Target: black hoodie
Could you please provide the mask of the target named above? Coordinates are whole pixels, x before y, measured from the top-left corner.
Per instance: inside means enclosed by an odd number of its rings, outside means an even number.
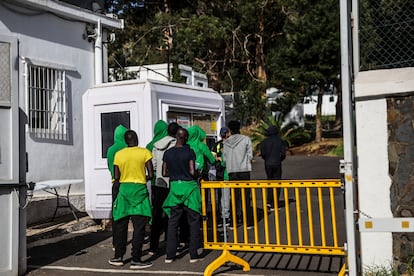
[[[281,139],[278,132],[277,128],[273,126],[268,128],[266,135],[268,137],[262,141],[261,146],[261,155],[265,162],[265,166],[280,166],[282,161],[286,158],[286,148],[284,143]]]

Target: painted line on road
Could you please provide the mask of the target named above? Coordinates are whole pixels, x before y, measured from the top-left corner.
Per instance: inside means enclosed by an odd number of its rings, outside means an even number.
[[[127,270],[119,269],[101,269],[93,268],[77,267],[55,266],[28,266],[29,268],[44,269],[53,270],[76,271],[92,272],[107,273],[136,273],[138,272],[148,274],[153,274],[158,275],[162,274],[185,275],[203,275],[203,273],[201,272],[185,271],[153,271],[138,269],[125,269]]]
[[[29,265],[28,268],[37,269],[57,270],[72,271],[94,272],[103,273],[116,273],[135,274],[138,272],[141,274],[164,275],[203,275],[205,274],[203,272],[185,271],[155,271],[136,269],[135,270],[131,269],[125,269],[127,270],[119,269],[101,269],[93,268],[77,267],[55,266],[39,266]],[[226,273],[220,273],[221,276],[240,276],[240,274]],[[243,273],[243,276],[265,276],[267,275],[251,274],[247,274]]]

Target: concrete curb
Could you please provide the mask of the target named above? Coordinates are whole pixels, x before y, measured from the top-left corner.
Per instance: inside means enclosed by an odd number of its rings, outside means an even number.
[[[30,248],[50,243],[69,238],[77,234],[87,232],[94,232],[102,230],[102,226],[94,220],[86,216],[79,218],[79,221],[73,220],[73,216],[58,217],[55,221],[43,223],[27,227],[26,233],[27,243],[27,248]]]

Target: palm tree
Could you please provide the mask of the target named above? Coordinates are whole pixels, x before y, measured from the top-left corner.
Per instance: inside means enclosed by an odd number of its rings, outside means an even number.
[[[262,141],[266,138],[266,134],[267,130],[270,126],[274,126],[278,128],[281,139],[285,142],[287,148],[297,145],[302,144],[309,141],[311,137],[310,133],[306,131],[303,127],[299,127],[297,123],[290,123],[286,125],[283,124],[283,117],[285,116],[279,115],[275,116],[269,115],[266,120],[261,120],[259,123],[257,128],[252,129],[252,133],[251,138],[253,146],[253,150],[256,152],[260,151],[260,146]]]

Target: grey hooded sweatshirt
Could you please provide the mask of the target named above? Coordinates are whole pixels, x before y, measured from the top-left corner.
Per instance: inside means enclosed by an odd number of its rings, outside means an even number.
[[[252,148],[252,144],[250,138],[244,135],[240,134],[232,134],[229,138],[224,141],[223,151],[224,159],[226,164],[226,168],[228,173],[242,172],[251,172],[251,163],[253,156]]]
[[[153,167],[156,173],[156,179],[154,185],[160,187],[169,188],[169,178],[167,177],[163,177],[162,174],[162,170],[163,156],[166,150],[171,148],[175,146],[176,142],[175,138],[170,136],[166,136],[155,143],[152,152],[153,157],[152,159]]]

